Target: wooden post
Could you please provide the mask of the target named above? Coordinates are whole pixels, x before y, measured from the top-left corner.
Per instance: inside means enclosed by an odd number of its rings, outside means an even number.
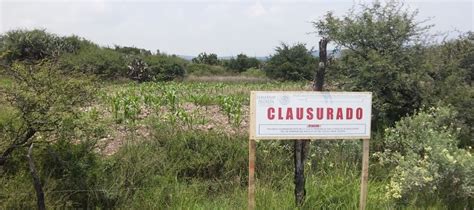
[[[250,139],[249,142],[249,165],[248,194],[248,209],[251,210],[255,209],[256,204],[255,203],[255,171],[256,151],[256,144],[255,140]]]
[[[363,148],[362,167],[361,181],[360,196],[360,207],[359,205],[360,210],[364,210],[366,208],[368,185],[368,177],[369,157],[369,139],[363,139]]]
[[[306,157],[309,152],[310,140],[296,140],[294,143],[294,151],[295,173],[294,180],[295,186],[295,190],[294,192],[295,196],[296,206],[300,206],[304,203],[306,192],[305,188],[304,165]],[[323,37],[319,42],[319,55],[320,61],[318,65],[313,82],[313,91],[322,91],[323,89],[325,74],[327,66],[328,61],[327,52],[327,46],[329,39]]]
[[[305,141],[303,140],[296,140],[294,143],[294,149],[295,173],[294,178],[295,188],[294,195],[295,193],[295,198],[296,206],[300,206],[304,203],[306,191],[305,192],[305,187],[304,166],[304,151],[303,153]]]
[[[32,143],[29,148],[28,150],[27,157],[29,165],[30,172],[33,178],[33,182],[34,188],[36,192],[37,198],[37,206],[39,210],[44,210],[46,209],[45,206],[44,194],[40,180],[35,167],[34,162],[32,155],[33,143]]]

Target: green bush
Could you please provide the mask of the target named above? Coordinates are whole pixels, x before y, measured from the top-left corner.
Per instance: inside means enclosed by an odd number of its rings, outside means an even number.
[[[421,80],[423,73],[424,50],[420,36],[425,33],[430,26],[424,26],[416,20],[417,11],[411,11],[398,1],[390,1],[382,2],[376,1],[372,3],[361,4],[350,10],[343,17],[336,17],[332,12],[328,12],[323,19],[313,22],[316,32],[321,36],[327,38],[341,48],[346,49],[341,58],[330,65],[334,74],[344,75],[347,79],[340,82],[341,88],[351,91],[371,91],[373,95],[373,115],[375,119],[374,130],[383,130],[386,126],[391,126],[402,117],[412,113],[422,105]]]
[[[155,78],[155,80],[160,81],[171,81],[176,79],[180,79],[184,78],[186,72],[185,71],[184,67],[176,63],[167,63],[160,68],[162,68],[159,72]],[[154,66],[151,66],[153,72],[154,69]]]
[[[228,60],[222,60],[223,65],[227,68],[234,71],[235,72],[243,72],[248,69],[251,68],[259,68],[261,64],[261,63],[257,58],[253,57],[249,57],[242,53],[238,54],[236,58],[233,58],[233,57]]]
[[[90,42],[76,36],[64,37],[60,37],[54,34],[49,33],[44,30],[34,29],[36,30],[15,30],[9,31],[4,34],[0,35],[0,55],[10,63],[15,60],[26,61],[37,61],[42,59],[56,57],[62,54],[75,52],[85,45],[90,45]]]
[[[380,163],[392,169],[390,183],[387,187],[387,198],[395,200],[403,204],[416,203],[420,205],[426,205],[440,198],[451,208],[467,208],[474,204],[474,158],[470,152],[457,147],[459,130],[455,125],[457,114],[450,109],[441,107],[420,112],[413,116],[404,118],[396,123],[395,127],[386,130],[385,145],[385,151],[375,154],[379,159]]]
[[[94,141],[86,141],[78,144],[74,144],[69,141],[61,140],[43,149],[40,157],[42,166],[42,177],[46,177],[52,183],[49,189],[53,191],[65,191],[62,193],[50,193],[51,199],[57,202],[63,203],[63,207],[78,208],[87,208],[97,206],[102,200],[104,192],[96,191],[98,185],[98,177],[104,175],[99,173],[101,167],[99,157],[93,150],[95,147]]]
[[[126,77],[127,73],[127,64],[125,59],[123,55],[111,49],[94,46],[91,45],[80,49],[77,53],[73,53],[67,54],[61,57],[60,62],[63,70],[67,71],[78,72],[97,75],[100,77],[110,79],[122,76],[122,77]]]
[[[141,57],[137,56],[127,56],[128,60],[128,70],[127,77],[133,80],[140,82],[144,82],[151,81],[154,79],[150,69],[147,63],[145,63]]]
[[[186,72],[184,67],[186,63],[185,61],[175,56],[157,55],[153,55],[151,56],[147,56],[143,58],[143,59],[148,66],[148,72],[151,78],[155,81],[169,81],[182,78],[185,76]]]
[[[212,53],[208,54],[206,52],[202,52],[196,57],[192,59],[192,63],[199,64],[215,65],[219,65],[220,61],[219,62],[217,54]]]
[[[250,68],[241,73],[241,75],[248,77],[265,78],[266,76],[265,72],[263,70],[255,68]]]
[[[474,90],[471,85],[474,69],[474,34],[471,33],[460,37],[454,40],[447,41],[440,44],[428,47],[423,68],[426,69],[426,74],[423,80],[422,89],[423,103],[432,106],[440,103],[446,105],[450,105],[458,112],[463,114],[459,116],[459,119],[464,122],[465,126],[471,129],[462,129],[460,146],[474,146],[473,129],[470,125],[474,124],[474,108],[472,105],[472,100],[474,97]]]
[[[189,75],[198,76],[207,76],[224,75],[228,73],[225,68],[221,67],[223,66],[219,66],[203,64],[198,63],[198,64],[192,63],[194,64],[189,64],[187,67],[187,71]]]
[[[306,47],[304,44],[297,44],[292,46],[282,43],[282,46],[276,47],[276,54],[269,59],[264,67],[267,76],[271,78],[282,80],[289,80],[293,81],[304,80],[310,80],[313,78],[315,69],[316,69],[317,60]]]

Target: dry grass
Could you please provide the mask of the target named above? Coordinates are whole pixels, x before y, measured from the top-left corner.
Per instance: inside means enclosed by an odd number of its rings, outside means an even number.
[[[271,80],[267,78],[250,77],[244,76],[190,76],[185,79],[185,81],[194,82],[219,82],[240,83],[257,83],[268,82]]]

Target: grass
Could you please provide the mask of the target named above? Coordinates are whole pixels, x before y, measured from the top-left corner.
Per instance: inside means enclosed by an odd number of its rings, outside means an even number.
[[[48,165],[51,155],[50,148],[34,154],[38,161],[45,161],[38,169],[42,172],[48,208],[112,208],[137,209],[247,209],[247,127],[235,127],[233,131],[217,129],[204,131],[187,127],[170,127],[168,116],[160,107],[175,107],[182,112],[185,103],[194,103],[203,110],[213,106],[219,106],[219,100],[225,97],[238,98],[243,110],[248,104],[249,91],[254,90],[310,90],[307,83],[284,83],[243,81],[207,82],[188,81],[180,83],[127,83],[105,84],[97,94],[93,113],[87,114],[92,122],[98,123],[105,127],[112,137],[116,136],[119,128],[126,128],[127,132],[122,146],[108,156],[96,152],[92,156],[80,154],[78,149],[62,150],[66,167],[60,179],[51,175],[50,170],[57,170],[55,165]],[[357,209],[359,204],[360,180],[360,141],[317,141],[312,144],[306,167],[306,199],[301,209]],[[257,180],[256,193],[257,209],[295,209],[294,198],[292,147],[292,141],[262,141],[257,144]],[[20,163],[16,174],[2,175],[0,181],[0,209],[21,208],[35,208],[33,191],[27,169]],[[386,176],[380,177],[377,169],[370,172],[368,199],[368,209],[420,208],[415,203],[402,206],[385,199],[385,190],[388,180]],[[0,106],[0,123],[12,117],[13,109],[7,106]],[[138,135],[136,128],[141,126],[149,127],[150,136]],[[116,110],[120,120],[114,118],[113,99],[121,100]],[[442,202],[433,202],[432,206],[423,206],[432,209],[444,209]],[[24,157],[20,150],[12,157],[19,164]],[[228,110],[228,114],[243,115],[242,110]],[[205,103],[193,96],[208,95]],[[150,116],[139,117],[140,113],[151,110]],[[226,116],[226,110],[219,109],[220,115]],[[75,148],[81,145],[78,143],[64,148]],[[61,193],[65,185],[70,193]],[[8,84],[8,80],[1,80],[0,84]],[[166,96],[173,92],[173,97]]]

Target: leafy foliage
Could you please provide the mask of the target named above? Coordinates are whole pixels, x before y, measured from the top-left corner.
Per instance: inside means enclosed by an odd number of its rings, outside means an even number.
[[[175,79],[179,79],[184,77],[186,73],[184,66],[184,61],[176,56],[156,55],[144,57],[144,60],[148,65],[150,76],[156,81],[170,81]]]
[[[153,54],[148,50],[144,49],[142,49],[134,47],[119,46],[115,46],[114,50],[121,53],[128,55],[139,55],[148,56]]]
[[[474,67],[474,34],[469,33],[454,40],[446,41],[440,44],[428,47],[425,60],[423,66],[426,70],[422,85],[423,103],[427,105],[435,105],[439,103],[446,105],[450,105],[458,112],[463,114],[459,115],[459,119],[464,122],[465,125],[462,130],[460,138],[461,139],[460,146],[474,146],[474,139],[472,139],[473,127],[468,125],[474,125],[474,108],[472,105],[472,100],[474,97],[474,90],[472,87],[472,79]]]
[[[301,80],[311,80],[314,74],[315,68],[316,70],[317,59],[312,56],[310,50],[308,50],[304,44],[298,44],[291,46],[283,43],[278,47],[276,48],[276,52],[268,61],[264,68],[267,76],[274,79],[285,80],[290,80],[294,81]]]
[[[204,64],[200,64],[192,63],[187,66],[187,71],[190,75],[199,76],[209,76],[220,75],[224,75],[228,73],[225,68],[224,68],[221,66],[210,65]]]
[[[213,65],[217,65],[220,63],[218,59],[217,54],[212,53],[208,54],[206,52],[202,52],[204,53],[201,53],[196,57],[192,59],[193,64],[194,63],[201,64]]]
[[[44,30],[34,29],[36,30],[17,30],[9,31],[2,35],[0,35],[0,55],[9,63],[16,61],[38,61],[42,59],[57,57],[62,54],[75,52],[81,48],[88,45],[93,45],[89,42],[76,36],[64,37],[59,37]]]
[[[417,13],[405,9],[402,4],[395,1],[388,1],[385,5],[375,2],[369,5],[361,5],[357,10],[353,9],[345,16],[341,18],[334,17],[332,13],[328,13],[324,19],[313,23],[319,35],[326,37],[339,46],[349,49],[331,70],[348,77],[343,84],[343,88],[348,90],[371,91],[374,95],[373,113],[376,121],[375,125],[390,125],[404,115],[409,114],[421,106],[422,98],[419,79],[423,73],[422,63],[424,51],[420,44],[420,35],[431,26],[422,26],[414,19]]]
[[[6,99],[11,106],[18,110],[19,114],[18,119],[28,127],[38,131],[50,131],[63,124],[63,122],[74,115],[79,105],[84,105],[91,99],[90,90],[91,85],[86,78],[77,79],[66,76],[62,73],[54,63],[44,62],[40,64],[32,65],[27,65],[17,62],[10,67],[4,67],[3,72],[15,81],[11,86],[5,87],[2,91],[5,95]]]
[[[127,67],[125,57],[121,54],[111,49],[94,46],[92,45],[87,47],[83,48],[76,53],[73,53],[62,56],[60,60],[63,69],[68,70],[72,72],[77,72],[84,73],[110,79],[118,77],[127,75]]]
[[[418,113],[411,117],[407,117],[397,122],[395,127],[386,130],[385,145],[385,151],[377,154],[381,164],[387,164],[393,168],[392,175],[387,194],[388,198],[397,200],[403,203],[412,202],[417,202],[422,205],[429,203],[439,197],[453,208],[465,208],[472,204],[474,192],[473,184],[474,182],[474,158],[469,151],[457,148],[459,128],[454,123],[456,120],[457,114],[448,108],[430,108],[429,110]]]
[[[265,73],[262,69],[250,68],[245,71],[241,73],[241,75],[251,77],[263,78],[267,76],[266,75]]]
[[[250,68],[259,68],[261,64],[261,63],[258,59],[253,57],[249,57],[243,53],[239,53],[236,58],[233,58],[233,57],[228,60],[223,60],[223,65],[227,68],[232,70],[236,72],[243,72]]]

